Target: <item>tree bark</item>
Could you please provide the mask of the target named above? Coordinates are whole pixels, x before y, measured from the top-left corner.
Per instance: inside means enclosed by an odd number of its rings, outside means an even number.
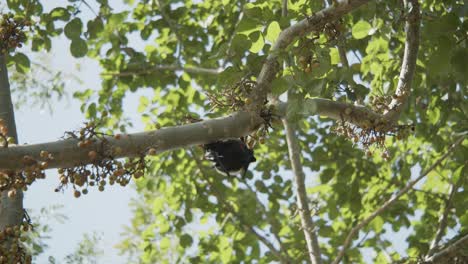
[[[5,55],[0,55],[0,118],[5,121],[8,128],[8,137],[13,137],[16,144],[18,141],[13,106],[11,96]],[[15,197],[8,197],[8,190],[7,190],[0,193],[0,230],[4,230],[8,226],[18,225],[22,222],[23,214],[23,194],[21,190],[17,190]]]

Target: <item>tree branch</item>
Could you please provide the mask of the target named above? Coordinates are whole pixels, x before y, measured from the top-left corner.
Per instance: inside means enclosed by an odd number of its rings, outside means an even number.
[[[115,76],[122,77],[126,76],[143,75],[161,71],[184,71],[188,73],[200,74],[216,75],[223,71],[220,69],[216,69],[197,67],[177,65],[156,65],[158,66],[153,66],[147,69],[142,69],[129,71],[117,72],[107,72],[100,74],[103,76]]]
[[[349,68],[349,63],[346,55],[345,42],[345,38],[343,34],[343,32],[339,32],[340,35],[338,37],[338,42],[336,46],[338,50],[341,63],[342,63],[343,67],[348,68]],[[333,4],[333,1],[331,0],[327,0],[326,3],[330,6],[334,5]]]
[[[280,69],[277,61],[281,52],[297,38],[305,35],[313,31],[318,30],[326,24],[339,18],[366,3],[370,0],[354,0],[352,1],[341,1],[331,7],[326,8],[305,19],[304,19],[282,31],[272,49],[269,53],[260,73],[257,78],[257,89],[253,89],[251,96],[253,103],[250,109],[257,109],[261,107],[271,89],[271,83]]]
[[[238,112],[229,116],[186,125],[163,128],[158,130],[129,134],[119,139],[108,136],[101,140],[96,140],[87,148],[78,148],[78,140],[73,138],[53,142],[29,145],[13,146],[0,150],[0,169],[18,170],[24,167],[23,157],[27,155],[39,161],[41,150],[48,151],[55,159],[50,161],[48,168],[69,167],[93,163],[89,160],[88,152],[93,150],[98,153],[113,153],[114,158],[129,157],[138,157],[150,148],[154,148],[159,152],[182,148],[228,138],[236,138],[247,135],[261,125],[265,121],[256,115],[249,112]],[[326,99],[314,98],[305,100],[305,115],[317,115],[328,116],[333,119],[340,120],[344,117],[351,122],[359,124],[368,119],[373,120],[381,116],[364,107],[333,101]],[[287,103],[278,103],[277,108],[277,115],[286,116]],[[122,151],[118,153],[112,152],[119,147]],[[350,115],[343,115],[347,111]]]
[[[441,216],[440,215],[439,225],[435,236],[432,242],[431,242],[429,250],[426,256],[426,259],[430,257],[433,254],[437,247],[440,241],[445,233],[448,222],[448,216],[452,207],[452,202],[453,198],[455,195],[462,182],[463,176],[460,176],[456,183],[454,183],[450,184],[449,195],[445,202],[445,205],[444,210]]]
[[[211,142],[222,139],[243,137],[247,135],[263,124],[264,120],[256,115],[249,112],[238,112],[229,116],[186,125],[164,128],[156,130],[130,134],[118,139],[109,136],[103,137],[103,140],[95,140],[89,147],[83,148],[78,147],[78,140],[73,138],[52,142],[28,145],[12,146],[5,148],[0,148],[0,169],[18,170],[24,167],[23,157],[27,155],[40,161],[40,152],[44,150],[53,155],[54,160],[48,162],[48,168],[69,167],[93,163],[88,156],[89,151],[93,150],[99,153],[111,153],[113,158],[132,157],[142,156],[150,148],[156,149],[158,153],[162,152]],[[327,116],[336,120],[344,119],[354,124],[363,126],[381,119],[380,115],[364,107],[320,98],[312,98],[304,101],[304,110],[303,115],[316,115]],[[287,103],[278,103],[276,116],[283,117],[287,114]],[[115,149],[122,150],[116,154]]]
[[[439,259],[451,253],[465,245],[464,249],[465,248],[466,250],[468,243],[468,234],[467,234],[449,246],[439,252],[435,253],[434,255],[427,259],[425,263],[433,263]]]
[[[411,85],[416,66],[416,62],[418,54],[419,44],[420,13],[420,11],[418,0],[405,0],[405,8],[410,11],[407,16],[405,27],[406,37],[404,54],[397,87],[394,98],[392,100],[389,106],[389,111],[385,115],[386,120],[390,123],[395,122],[398,118],[411,93]]]
[[[371,215],[366,218],[354,227],[351,230],[348,234],[338,255],[332,263],[333,264],[338,264],[344,256],[346,251],[351,244],[354,236],[358,233],[359,230],[369,223],[376,217],[387,209],[394,203],[402,196],[412,189],[412,187],[427,175],[431,171],[435,168],[450,155],[457,145],[458,145],[462,142],[466,135],[463,135],[450,146],[446,153],[421,174],[420,176],[415,179],[411,181],[401,190],[392,197],[385,202],[382,206],[371,213]]]
[[[18,139],[15,121],[13,104],[11,98],[11,94],[6,63],[6,55],[0,54],[0,119],[4,120],[8,129],[7,136],[14,138],[14,142],[17,143]],[[22,190],[17,190],[15,197],[8,197],[8,190],[1,192],[0,203],[0,231],[4,230],[8,226],[12,226],[20,224],[23,218],[23,194]],[[8,157],[4,161],[8,162]]]
[[[286,133],[286,138],[288,146],[288,150],[296,185],[297,199],[297,204],[299,213],[306,242],[310,260],[312,264],[322,264],[320,249],[315,231],[315,225],[312,220],[312,218],[308,204],[308,202],[305,184],[305,176],[300,159],[301,152],[293,126],[286,118],[282,120]]]
[[[288,13],[288,0],[282,0],[282,6],[281,13],[282,17],[287,17]]]

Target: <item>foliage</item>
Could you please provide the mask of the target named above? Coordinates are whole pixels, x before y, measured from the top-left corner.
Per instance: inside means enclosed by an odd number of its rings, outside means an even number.
[[[103,70],[102,84],[97,101],[91,101],[93,90],[85,90],[75,93],[75,97],[83,101],[83,109],[90,119],[98,118],[103,111],[110,113],[105,128],[124,130],[120,118],[124,110],[122,102],[127,93],[148,87],[154,90],[153,98],[142,98],[139,109],[148,129],[181,124],[187,114],[194,113],[212,117],[228,114],[224,109],[210,110],[206,94],[220,92],[245,78],[255,80],[280,31],[324,7],[319,1],[289,0],[287,17],[281,17],[281,1],[125,1],[125,6],[114,10],[107,0],[99,0],[95,18],[87,19],[81,1],[69,1],[70,5],[44,11],[39,1],[9,1],[8,7],[14,15],[38,17],[28,43],[34,51],[51,49],[51,38],[64,34],[70,41],[70,53],[76,57],[88,56],[99,61]],[[132,253],[135,263],[172,263],[176,262],[205,263],[252,262],[269,263],[278,259],[259,238],[259,233],[297,263],[307,261],[307,251],[295,204],[295,196],[282,127],[275,126],[265,143],[255,147],[257,162],[246,179],[223,177],[212,170],[208,163],[202,160],[202,150],[195,148],[164,153],[148,159],[149,167],[145,177],[135,182],[140,198],[133,205],[135,215],[119,247],[124,252]],[[420,51],[410,99],[400,120],[403,124],[416,123],[415,132],[406,140],[390,137],[385,142],[389,156],[376,149],[366,156],[361,146],[331,133],[333,124],[329,119],[318,117],[299,119],[298,137],[302,151],[302,161],[307,173],[307,187],[325,260],[333,260],[352,226],[368,215],[435,161],[459,135],[466,134],[468,127],[467,89],[466,43],[467,29],[466,12],[460,1],[423,1]],[[280,95],[289,88],[296,107],[293,112],[301,111],[303,99],[316,96],[371,105],[370,97],[381,98],[392,95],[396,89],[404,46],[404,27],[405,11],[398,1],[373,1],[320,32],[298,39],[279,56],[287,64],[273,84],[273,94]],[[376,262],[395,260],[405,257],[416,258],[426,253],[437,230],[438,219],[448,205],[448,237],[468,232],[468,188],[466,158],[468,144],[464,142],[443,165],[430,173],[425,180],[364,228],[360,234],[363,239],[347,251],[344,261],[350,263],[370,261],[362,252],[374,252]],[[164,70],[160,65],[223,70],[218,74],[207,74],[186,70]],[[351,64],[348,68],[341,62],[337,46],[345,47]],[[395,233],[406,230],[405,243],[397,243]],[[26,59],[17,54],[8,58],[18,63]],[[451,185],[457,186],[450,201],[448,191]]]
[[[67,222],[68,218],[60,212],[63,206],[59,205],[52,205],[52,206],[41,208],[39,212],[28,210],[29,214],[33,215],[32,220],[33,224],[33,228],[31,232],[25,233],[27,236],[24,241],[27,250],[32,254],[34,262],[40,256],[49,248],[48,241],[53,228],[51,223],[58,224],[64,224]],[[84,233],[83,238],[79,243],[74,251],[64,257],[63,263],[85,264],[98,263],[99,257],[103,255],[103,252],[100,248],[101,235],[95,232],[89,233]],[[48,256],[49,264],[62,263],[61,261],[58,261],[56,257],[52,256]]]
[[[100,235],[95,232],[91,234],[84,234],[82,242],[81,240],[73,253],[66,255],[63,262],[57,261],[54,257],[50,256],[49,261],[50,264],[60,263],[73,264],[95,264],[100,263],[99,260],[104,253],[98,246],[101,238]]]

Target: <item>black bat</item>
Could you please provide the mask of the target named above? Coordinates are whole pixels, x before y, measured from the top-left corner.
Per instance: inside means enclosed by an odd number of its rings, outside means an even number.
[[[224,173],[230,176],[230,173],[242,172],[242,177],[244,177],[248,169],[249,164],[256,161],[256,159],[254,156],[253,150],[249,149],[245,142],[239,139],[228,139],[230,140],[218,141],[204,145],[203,146],[205,150],[207,159],[213,162],[215,167],[219,172]]]

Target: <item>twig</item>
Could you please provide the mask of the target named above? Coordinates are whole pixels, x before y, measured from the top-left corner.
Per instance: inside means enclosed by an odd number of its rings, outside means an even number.
[[[287,17],[288,13],[288,0],[282,0],[282,17]]]
[[[91,4],[87,3],[87,1],[83,0],[80,1],[85,4],[97,18],[99,16],[95,11],[90,5]]]
[[[143,69],[135,71],[112,72],[103,73],[100,75],[107,76],[120,76],[118,77],[128,76],[141,75],[150,74],[155,72],[168,70],[169,71],[176,71],[180,70],[188,73],[201,74],[208,74],[215,75],[219,74],[222,70],[220,69],[216,69],[197,67],[186,66],[176,65],[157,65],[147,69]]]
[[[267,220],[268,218],[268,212],[267,210],[256,194],[256,193],[253,189],[247,182],[248,181],[244,181],[244,183],[247,187],[255,196],[255,198],[257,202],[258,205],[259,203],[259,207],[263,214],[267,216]],[[280,251],[283,251],[283,246],[282,241],[280,237],[277,232],[272,232],[276,239],[279,243],[280,249]],[[271,226],[271,221],[270,224]]]
[[[426,259],[426,262],[431,263],[431,262],[435,262],[437,259],[442,257],[454,251],[460,247],[463,243],[468,243],[468,234],[462,237],[457,241],[446,248],[437,253],[436,253],[432,256],[430,258]]]
[[[308,204],[305,182],[305,176],[300,159],[300,152],[301,152],[293,126],[287,119],[283,119],[282,121],[286,131],[286,138],[288,146],[288,150],[293,172],[294,172],[295,184],[297,195],[297,205],[307,246],[310,260],[312,264],[322,264],[320,249],[317,236],[315,232],[315,225],[312,220],[312,218]]]
[[[414,180],[409,182],[406,186],[395,195],[386,201],[380,208],[376,209],[373,213],[351,229],[346,238],[342,248],[332,264],[338,264],[344,256],[346,251],[352,242],[353,238],[359,230],[372,221],[376,217],[382,213],[402,196],[412,189],[412,187],[427,175],[431,171],[435,168],[450,155],[457,145],[458,146],[466,136],[462,136],[451,145],[445,154],[434,163],[427,169],[418,177]]]
[[[349,63],[346,54],[346,50],[344,45],[345,41],[345,39],[343,33],[344,32],[339,32],[338,42],[337,45],[336,44],[338,50],[341,62],[345,68],[349,68]],[[333,5],[332,0],[328,0],[326,1],[329,6],[331,6]]]
[[[449,192],[449,196],[446,200],[444,210],[441,216],[439,221],[439,225],[435,236],[430,245],[429,251],[428,252],[426,256],[426,259],[430,257],[433,254],[437,247],[445,232],[448,222],[448,216],[452,207],[452,202],[455,195],[462,182],[463,176],[460,176],[456,183],[452,183],[450,186]]]
[[[167,4],[168,3],[165,3],[161,0],[157,0],[157,4],[159,8],[159,10],[163,19],[167,23],[169,27],[174,33],[177,39],[178,43],[178,49],[177,60],[180,61],[183,47],[183,39],[177,27],[177,25],[171,18],[164,10],[164,9]]]
[[[239,7],[240,11],[235,24],[232,31],[229,35],[230,35],[228,41],[226,53],[227,57],[224,61],[222,67],[223,65],[223,68],[227,66],[229,62],[229,59],[228,59],[230,56],[232,44],[238,28],[243,17],[244,13],[243,6]]]

